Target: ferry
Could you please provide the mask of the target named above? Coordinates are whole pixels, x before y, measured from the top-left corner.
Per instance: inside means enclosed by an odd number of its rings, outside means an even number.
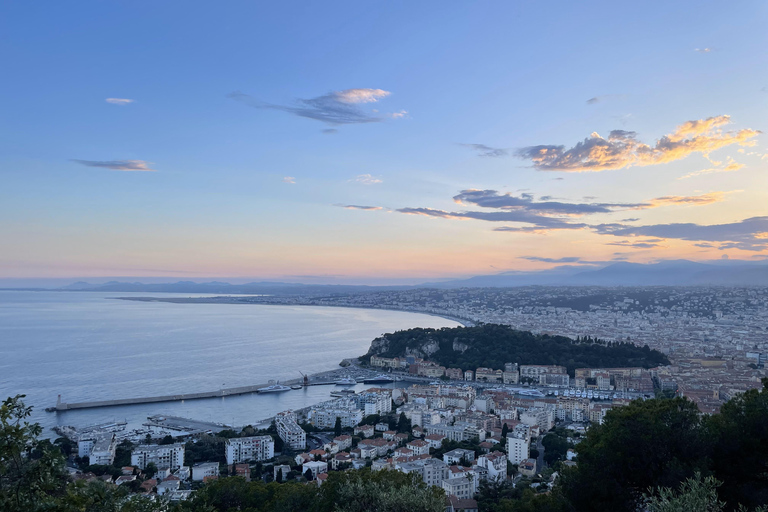
[[[386,384],[393,383],[394,379],[384,374],[381,374],[377,376],[372,378],[365,378],[363,382],[366,384]]]
[[[357,382],[354,378],[350,377],[344,377],[335,381],[335,384],[338,385],[344,386],[355,385],[358,383]]]
[[[271,393],[287,391],[291,390],[291,388],[287,386],[275,384],[260,389],[256,392],[260,394],[263,393]]]

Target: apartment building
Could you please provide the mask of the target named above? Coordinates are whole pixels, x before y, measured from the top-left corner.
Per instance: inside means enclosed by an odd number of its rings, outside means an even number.
[[[270,435],[257,436],[227,439],[225,447],[227,464],[230,465],[242,462],[267,460],[274,457],[274,441]]]

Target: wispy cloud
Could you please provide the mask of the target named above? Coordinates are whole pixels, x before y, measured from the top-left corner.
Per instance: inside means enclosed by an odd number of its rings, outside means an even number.
[[[619,246],[631,248],[646,249],[660,247],[664,246],[658,242],[664,241],[660,239],[652,239],[654,240],[636,241],[632,241],[626,240],[615,242],[610,242],[605,245]]]
[[[279,105],[262,102],[248,95],[238,91],[228,94],[227,97],[255,108],[279,110],[303,117],[320,121],[332,125],[357,124],[379,122],[386,118],[401,117],[405,115],[404,111],[393,114],[387,114],[383,117],[376,115],[376,111],[369,113],[362,109],[359,105],[376,102],[390,95],[390,92],[381,89],[357,88],[333,92],[310,99],[298,99],[296,105]]]
[[[359,175],[349,181],[352,181],[366,185],[370,185],[383,183],[383,180],[370,174],[363,174]]]
[[[585,101],[589,105],[596,104],[607,100],[624,98],[626,95],[612,94],[608,94],[606,95],[602,95],[593,97]]]
[[[709,53],[713,51],[713,49],[708,47],[704,47],[706,48],[695,48],[694,51],[700,53],[705,53],[703,54]]]
[[[687,179],[693,177],[707,174],[729,172],[734,172],[742,169],[746,165],[731,161],[727,164],[723,166],[705,169],[697,171],[692,172],[678,178],[678,180]]]
[[[728,249],[732,248],[757,251],[768,249],[768,216],[754,217],[735,222],[721,224],[705,225],[693,223],[676,223],[639,226],[630,226],[619,224],[604,224],[591,227],[599,234],[611,235],[619,237],[633,237],[637,236],[654,237],[662,239],[675,239],[699,242],[716,242],[720,249]]]
[[[338,129],[330,128],[326,129],[323,129],[321,132],[325,134],[334,134],[338,133]]]
[[[459,145],[475,150],[479,156],[484,157],[503,157],[508,155],[508,149],[496,148],[492,147],[482,144],[476,144],[460,143]]]
[[[360,210],[373,211],[377,210],[381,210],[384,208],[380,206],[353,205],[337,204],[334,206],[338,206],[347,209]]]
[[[102,161],[97,161],[75,159],[71,160],[86,166],[104,168],[121,171],[135,171],[156,172],[156,170],[148,167],[152,163],[142,160],[124,160]]]
[[[105,100],[107,103],[124,106],[132,103],[136,100],[131,99],[121,98],[106,98]]]
[[[502,194],[494,190],[483,190],[470,189],[462,191],[452,199],[458,204],[465,205],[469,204],[485,208],[493,208],[507,210],[524,210],[543,215],[557,215],[576,216],[600,213],[609,213],[617,210],[636,209],[651,207],[651,203],[570,203],[558,201],[542,200],[537,201],[532,194],[524,193],[519,196],[515,196],[509,193]]]
[[[736,131],[723,131],[723,127],[730,123],[730,116],[724,115],[700,120],[689,121],[677,127],[675,131],[659,139],[653,147],[637,140],[635,132],[620,130],[611,131],[608,137],[604,138],[595,132],[590,137],[568,149],[561,145],[542,145],[525,147],[517,151],[516,155],[532,162],[534,168],[540,170],[577,172],[614,170],[634,166],[644,166],[672,162],[686,157],[694,153],[700,153],[706,156],[713,151],[734,144],[746,146],[754,144],[753,138],[762,132],[750,129],[744,129]]]
[[[695,196],[665,196],[652,199],[650,202],[653,207],[668,205],[704,205],[723,201],[725,196],[728,193],[719,191]]]
[[[282,179],[283,182],[291,184],[295,184],[296,182],[296,178],[294,177],[287,176]]]
[[[591,261],[585,260],[580,257],[569,257],[553,258],[534,256],[522,256],[517,259],[524,259],[530,261],[546,263],[561,264],[570,264],[593,265],[597,264],[606,263],[603,261]]]

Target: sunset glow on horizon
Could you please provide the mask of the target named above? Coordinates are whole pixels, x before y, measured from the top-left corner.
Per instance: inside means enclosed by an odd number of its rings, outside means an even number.
[[[88,17],[64,4],[6,4],[2,9],[6,79],[0,83],[5,121],[0,128],[0,247],[0,278],[161,277],[177,280],[236,277],[304,282],[396,282],[581,266],[587,269],[622,261],[644,263],[670,259],[759,261],[768,258],[768,38],[768,6],[764,2],[663,4],[663,9],[599,2],[585,5],[561,2],[544,17],[538,4],[400,3],[264,4],[241,2],[220,9],[203,2],[186,2],[184,8],[140,1],[128,3],[86,2]]]

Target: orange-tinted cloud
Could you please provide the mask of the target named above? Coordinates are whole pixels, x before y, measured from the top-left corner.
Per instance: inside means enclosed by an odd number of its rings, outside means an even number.
[[[672,133],[664,136],[653,146],[642,143],[636,139],[636,133],[622,130],[613,130],[606,139],[596,133],[592,133],[590,137],[568,149],[560,145],[544,145],[525,147],[517,152],[517,156],[531,160],[535,169],[574,172],[580,172],[614,170],[634,166],[654,165],[680,160],[694,153],[700,153],[706,156],[713,151],[732,144],[747,145],[754,144],[753,138],[759,134],[758,130],[746,129],[735,131],[723,131],[722,127],[730,123],[730,116],[723,115],[701,120],[689,121],[681,125]]]

